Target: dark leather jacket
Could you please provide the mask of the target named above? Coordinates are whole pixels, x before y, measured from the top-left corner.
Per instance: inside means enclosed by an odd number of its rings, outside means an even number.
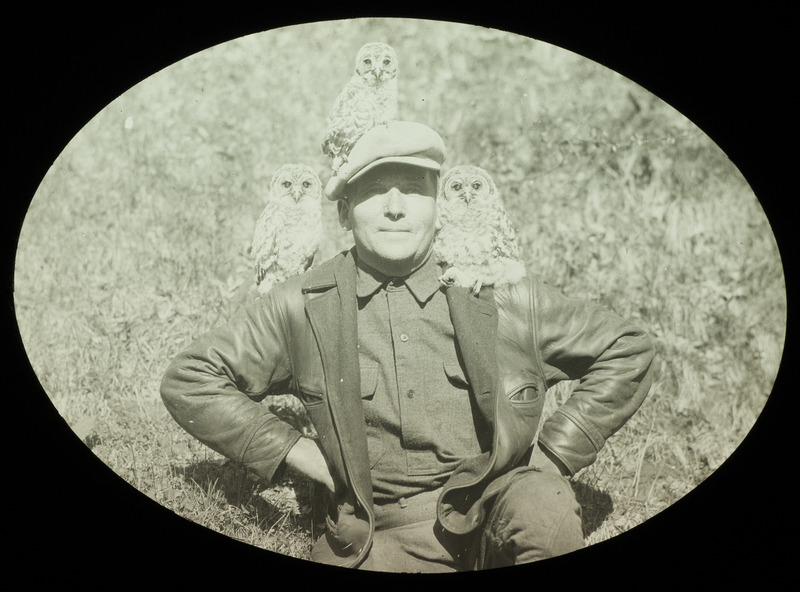
[[[200,338],[172,362],[163,379],[161,393],[168,410],[184,429],[213,449],[242,463],[269,481],[300,435],[259,403],[268,395],[292,392],[301,399],[315,427],[336,487],[328,519],[345,565],[358,565],[370,550],[374,521],[366,432],[362,407],[356,329],[355,263],[351,253],[342,253],[303,275],[291,279],[237,313],[231,321]],[[563,379],[580,379],[569,398],[541,427],[537,442],[558,458],[570,475],[591,464],[608,437],[618,430],[641,404],[649,389],[653,346],[641,329],[590,302],[566,298],[534,278],[510,288],[483,289],[477,298],[461,287],[448,288],[446,293],[457,343],[473,400],[493,434],[491,449],[462,463],[447,482],[439,498],[437,515],[442,525],[453,533],[468,533],[482,520],[484,503],[491,495],[486,485],[524,460],[536,438],[547,387]]]

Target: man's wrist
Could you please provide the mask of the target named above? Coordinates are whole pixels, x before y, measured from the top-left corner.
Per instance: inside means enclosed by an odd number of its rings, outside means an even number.
[[[564,464],[554,454],[541,444],[537,443],[534,447],[530,458],[529,465],[533,466],[544,472],[556,473],[562,476],[569,476],[570,472]]]

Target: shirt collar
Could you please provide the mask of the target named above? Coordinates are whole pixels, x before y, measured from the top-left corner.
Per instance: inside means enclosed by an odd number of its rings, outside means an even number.
[[[441,274],[441,270],[432,257],[428,258],[424,264],[414,272],[405,278],[390,278],[369,267],[356,257],[357,274],[356,283],[356,293],[359,298],[369,298],[381,289],[386,287],[390,282],[399,283],[404,283],[418,302],[425,303],[440,289],[440,284],[438,279]]]

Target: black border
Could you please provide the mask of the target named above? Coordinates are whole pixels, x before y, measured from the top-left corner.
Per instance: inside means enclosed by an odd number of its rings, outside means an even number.
[[[661,97],[704,129],[744,174],[767,213],[783,253],[789,292],[792,296],[791,201],[797,193],[788,156],[797,153],[789,123],[796,119],[790,85],[797,69],[789,49],[788,14],[737,13],[733,8],[701,16],[664,3],[659,8],[595,8],[545,12],[538,7],[507,12],[497,3],[491,16],[487,6],[438,14],[431,8],[371,16],[415,16],[480,24],[527,35],[564,47],[620,72]],[[235,543],[179,518],[132,490],[88,451],[61,420],[36,379],[20,347],[13,314],[13,302],[8,302],[11,363],[6,374],[15,378],[5,393],[12,406],[5,452],[13,467],[6,482],[6,511],[12,522],[12,554],[20,559],[17,571],[31,581],[51,578],[63,583],[98,583],[99,574],[113,574],[114,581],[158,585],[171,581],[271,584],[274,570],[289,571],[287,585],[304,585],[318,577],[337,582],[360,581],[363,576],[311,565]],[[367,15],[359,12],[271,13],[272,8],[220,7],[178,2],[155,9],[139,3],[117,8],[50,7],[37,12],[25,7],[6,25],[20,33],[5,40],[7,61],[5,92],[12,100],[4,115],[11,128],[6,150],[12,180],[11,215],[6,217],[7,278],[13,278],[13,253],[24,214],[38,184],[63,147],[97,111],[138,81],[178,60],[218,43],[270,28],[314,20]],[[770,401],[743,444],[725,465],[686,498],[630,533],[571,556],[517,569],[522,577],[591,584],[650,583],[722,583],[753,575],[773,580],[788,573],[790,551],[795,532],[790,456],[787,367],[793,351],[789,332],[783,366]],[[497,583],[497,573],[465,574],[469,583]],[[403,582],[403,576],[391,576],[390,582]]]

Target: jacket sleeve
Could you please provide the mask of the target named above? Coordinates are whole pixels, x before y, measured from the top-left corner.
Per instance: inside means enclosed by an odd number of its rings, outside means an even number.
[[[222,455],[242,463],[264,479],[271,480],[288,452],[300,437],[299,432],[275,416],[260,402],[270,389],[287,384],[291,376],[287,346],[282,326],[283,316],[272,292],[239,310],[228,323],[212,330],[199,338],[173,360],[166,371],[161,384],[161,396],[167,408],[178,424],[194,437]]]
[[[572,475],[591,464],[608,438],[621,428],[640,406],[649,391],[652,379],[653,343],[647,334],[640,328],[594,303],[566,297],[547,285],[537,281],[533,284],[538,341],[548,385],[563,380],[579,380],[568,398],[542,426],[538,442],[559,459]]]

